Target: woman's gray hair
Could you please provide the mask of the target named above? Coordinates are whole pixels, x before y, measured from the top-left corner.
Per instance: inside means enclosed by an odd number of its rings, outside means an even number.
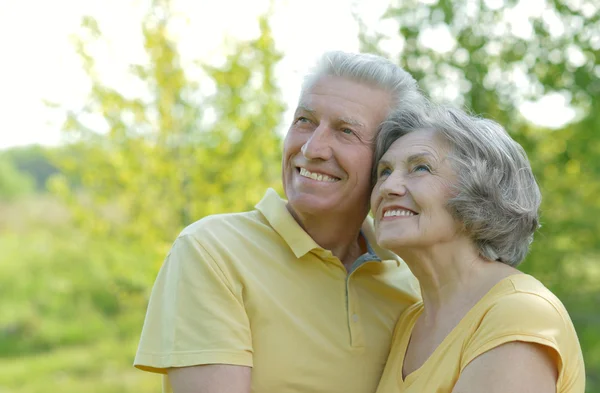
[[[406,71],[386,58],[372,54],[350,53],[339,51],[333,51],[325,53],[320,57],[312,71],[305,76],[300,95],[301,99],[314,85],[319,79],[325,76],[336,76],[377,87],[392,94],[392,106],[390,110],[390,114],[401,111],[416,110],[425,103],[425,99],[418,87],[416,80]]]
[[[527,254],[535,232],[539,226],[539,209],[541,202],[541,194],[524,149],[508,135],[502,126],[491,120],[471,116],[458,109],[431,104],[424,112],[397,113],[382,124],[376,143],[375,162],[373,175],[376,182],[376,165],[393,143],[407,133],[420,130],[435,130],[450,144],[451,151],[449,155],[457,177],[454,195],[448,202],[448,210],[463,226],[465,231],[474,241],[478,248],[480,255],[486,259],[505,263],[511,266],[519,265]]]

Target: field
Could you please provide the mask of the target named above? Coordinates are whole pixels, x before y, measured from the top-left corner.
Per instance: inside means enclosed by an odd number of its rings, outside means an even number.
[[[104,393],[133,392],[157,392],[161,378],[133,369],[132,364],[144,314],[147,294],[153,279],[142,271],[152,271],[157,262],[146,258],[150,257],[115,242],[98,242],[86,237],[70,226],[70,217],[65,207],[51,197],[37,196],[9,204],[2,204],[0,215],[0,365],[0,392],[23,393],[47,392],[49,388],[65,393],[76,392]]]

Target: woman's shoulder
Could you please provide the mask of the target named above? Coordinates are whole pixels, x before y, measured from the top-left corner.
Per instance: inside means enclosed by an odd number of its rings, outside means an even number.
[[[575,329],[566,309],[560,300],[538,280],[529,275],[519,274],[505,279],[492,290],[494,296],[490,296],[478,314],[478,320],[473,321],[472,329],[463,346],[460,365],[461,371],[475,358],[488,351],[503,344],[516,341],[537,344],[551,348],[555,351],[559,373],[559,381],[563,392],[565,386],[580,386],[584,377],[583,357]]]
[[[504,281],[504,287],[502,291],[489,302],[485,318],[499,317],[513,322],[517,325],[521,325],[530,322],[548,323],[550,324],[570,322],[570,318],[566,309],[562,302],[545,286],[538,279],[526,274],[518,274],[507,277]]]
[[[478,353],[507,342],[516,341],[532,342],[552,347],[558,351],[573,345],[578,346],[577,336],[572,322],[566,309],[560,300],[538,280],[531,276],[523,274],[508,277],[491,290],[491,294],[480,308],[472,324],[472,330],[465,346]]]

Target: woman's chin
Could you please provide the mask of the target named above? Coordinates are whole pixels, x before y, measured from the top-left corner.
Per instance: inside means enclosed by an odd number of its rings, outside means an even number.
[[[387,237],[385,233],[379,233],[377,237],[377,244],[381,247],[394,253],[402,258],[409,255],[413,252],[424,247],[423,242],[420,242],[418,238],[405,236],[398,236],[398,234],[391,234]]]
[[[402,240],[396,237],[390,236],[381,235],[377,237],[377,242],[379,246],[395,253],[398,254],[398,251],[406,246]]]

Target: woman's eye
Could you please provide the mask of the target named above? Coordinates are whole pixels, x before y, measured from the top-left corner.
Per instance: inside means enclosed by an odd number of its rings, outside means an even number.
[[[429,166],[425,164],[418,164],[420,165],[416,165],[413,169],[414,172],[424,171],[431,172],[431,170]]]
[[[380,170],[379,173],[378,177],[380,177],[389,176],[392,172],[392,170],[388,168],[384,168]]]
[[[297,118],[296,123],[306,123],[311,121],[308,118],[304,117],[300,116],[302,117]]]

